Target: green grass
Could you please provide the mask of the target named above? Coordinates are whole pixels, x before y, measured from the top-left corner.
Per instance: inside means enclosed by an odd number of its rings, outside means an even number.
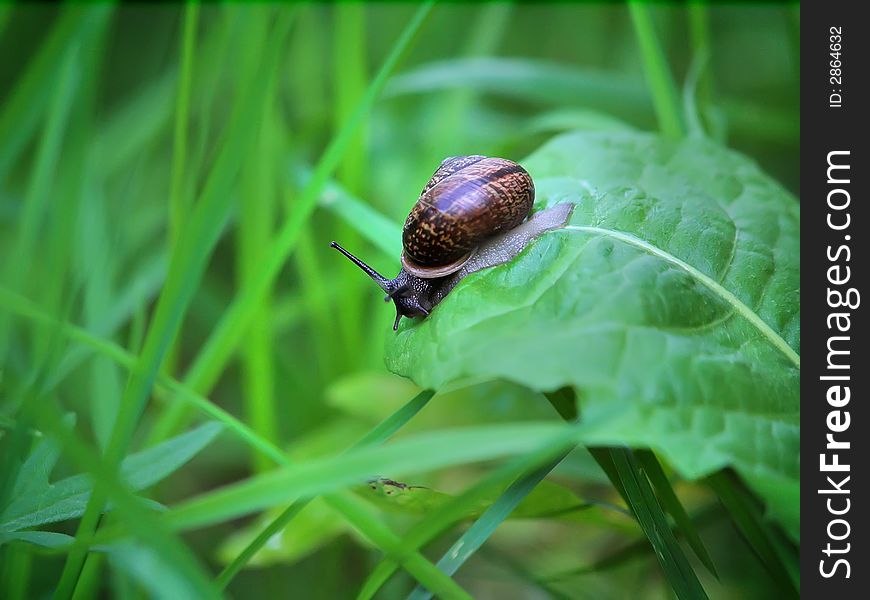
[[[646,77],[653,99],[660,130],[663,134],[677,139],[685,134],[685,129],[679,103],[675,84],[669,70],[667,61],[655,31],[649,6],[643,2],[631,1],[629,6],[644,64]]]
[[[206,342],[186,379],[194,388],[207,390],[211,386],[243,334],[269,288],[277,277],[285,261],[292,251],[315,207],[322,189],[339,162],[381,89],[431,8],[430,2],[420,8],[403,32],[346,124],[325,150],[314,171],[311,180],[293,203],[291,212],[276,234],[272,243],[264,250],[263,261],[238,293],[237,297]],[[170,409],[155,426],[152,441],[164,438],[185,421],[183,408],[176,411]]]
[[[284,529],[306,504],[308,500],[297,500],[286,509],[264,529],[257,536],[235,559],[222,570],[217,579],[218,584],[222,587],[226,587],[229,582],[270,538]],[[354,447],[359,447],[384,442],[395,433],[419,412],[431,399],[434,393],[430,391],[426,391],[419,394],[377,427],[365,435]]]
[[[0,5],[0,229],[0,365],[0,541],[0,597],[285,597],[319,583],[322,598],[474,597],[500,594],[604,597],[649,595],[769,597],[799,590],[794,545],[762,517],[761,508],[740,481],[725,472],[696,483],[677,480],[653,452],[574,448],[596,424],[577,424],[574,391],[551,394],[559,414],[540,394],[506,382],[474,382],[426,392],[385,372],[382,350],[394,315],[378,290],[327,246],[334,238],[389,276],[397,272],[403,219],[434,168],[446,155],[484,153],[520,159],[560,131],[576,128],[607,132],[639,126],[670,137],[707,136],[749,154],[786,186],[797,190],[798,115],[794,12],[774,6],[536,4],[189,4],[171,6]],[[81,474],[92,480],[79,516],[21,531],[4,531],[2,513],[26,482],[36,488]],[[147,489],[133,491],[118,470],[129,457],[212,420],[223,432],[177,472]],[[618,508],[519,518],[517,508],[534,501],[542,481],[592,505]],[[398,497],[374,502],[365,481],[394,480],[445,500],[416,514]],[[343,533],[320,537],[306,505],[314,498],[328,507]],[[755,59],[758,44],[775,44],[762,62]],[[310,544],[291,556],[288,539]]]

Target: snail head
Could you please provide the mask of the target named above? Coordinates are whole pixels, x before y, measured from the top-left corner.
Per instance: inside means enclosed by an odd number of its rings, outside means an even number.
[[[396,331],[402,317],[413,318],[420,316],[428,316],[432,307],[430,303],[425,300],[428,296],[435,280],[422,279],[415,276],[402,269],[396,278],[390,279],[383,276],[337,243],[333,241],[330,246],[340,252],[362,270],[386,293],[385,301],[393,301],[396,307],[396,318],[392,329]]]

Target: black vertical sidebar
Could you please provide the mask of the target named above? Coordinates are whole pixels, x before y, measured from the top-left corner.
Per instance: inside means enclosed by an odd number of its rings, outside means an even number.
[[[834,1],[805,2],[801,6],[801,247],[802,325],[801,448],[801,595],[808,598],[845,599],[870,596],[870,532],[867,527],[867,514],[870,509],[870,416],[867,380],[870,376],[870,355],[865,302],[870,302],[866,284],[870,261],[866,248],[868,205],[867,125],[864,113],[868,108],[866,85],[870,23],[859,15],[860,2]]]

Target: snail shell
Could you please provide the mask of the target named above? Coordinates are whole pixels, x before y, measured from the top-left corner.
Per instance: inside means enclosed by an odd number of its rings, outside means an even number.
[[[572,215],[573,203],[556,204],[529,217],[536,193],[531,177],[520,165],[509,160],[473,155],[445,159],[426,185],[406,221],[403,230],[402,268],[396,278],[388,279],[334,241],[330,245],[363,270],[387,295],[385,300],[394,302],[397,314],[392,329],[397,330],[402,317],[426,317],[464,277],[472,273],[507,262],[520,253],[530,242],[544,233],[563,227]]]
[[[407,272],[425,279],[444,277],[461,269],[473,255],[482,242],[518,225],[528,217],[533,206],[535,193],[533,181],[527,171],[517,163],[504,159],[473,155],[447,158],[443,161],[424,188],[419,199],[411,211],[403,227],[403,242],[402,265]]]

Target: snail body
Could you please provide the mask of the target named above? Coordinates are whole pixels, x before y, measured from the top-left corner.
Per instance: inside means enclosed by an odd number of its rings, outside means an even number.
[[[535,191],[531,175],[517,163],[504,159],[475,155],[446,158],[427,183],[405,222],[403,229],[402,269],[395,279],[387,279],[335,242],[331,244],[373,279],[396,305],[397,313],[393,328],[397,330],[401,317],[428,316],[432,309],[468,274],[509,261],[520,252],[530,241],[546,231],[561,227],[568,221],[573,204],[560,204],[534,214],[528,220],[534,201]]]

